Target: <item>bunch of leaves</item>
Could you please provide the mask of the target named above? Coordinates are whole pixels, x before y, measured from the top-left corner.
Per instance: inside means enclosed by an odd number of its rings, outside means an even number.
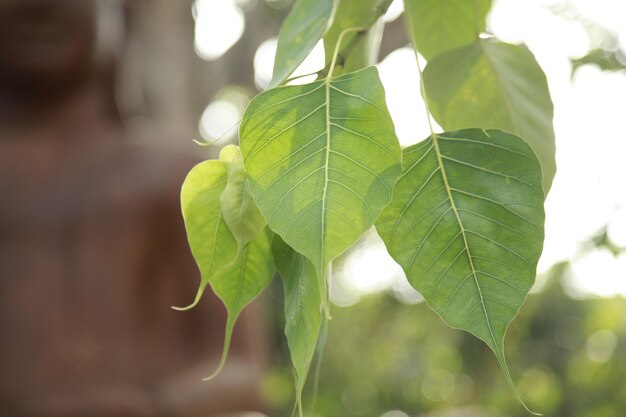
[[[301,396],[322,328],[330,313],[328,284],[333,260],[350,248],[368,229],[375,227],[393,258],[401,265],[410,284],[423,295],[428,305],[451,327],[466,330],[487,344],[494,353],[507,381],[520,401],[503,355],[505,334],[533,284],[544,237],[544,199],[555,172],[552,104],[543,72],[526,46],[506,44],[483,34],[491,0],[405,0],[404,19],[416,52],[429,61],[420,79],[427,112],[445,129],[410,147],[401,150],[385,100],[385,92],[374,64],[382,17],[392,0],[298,0],[282,25],[270,88],[253,98],[244,114],[239,131],[241,149],[230,145],[221,152],[220,159],[203,162],[191,171],[183,186],[181,200],[190,245],[203,277],[194,306],[208,284],[221,299],[229,312],[221,368],[225,360],[233,326],[240,311],[266,287],[277,269],[282,279],[285,297],[285,331],[295,371],[296,407],[302,416]],[[289,86],[288,77],[321,39],[325,42],[327,63],[313,83]]]

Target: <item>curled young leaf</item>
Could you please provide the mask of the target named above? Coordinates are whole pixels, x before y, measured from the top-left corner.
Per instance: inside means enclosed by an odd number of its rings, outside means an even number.
[[[238,147],[234,145],[228,145],[220,152],[220,160],[225,164],[227,171],[227,183],[221,195],[220,199],[223,218],[237,241],[237,253],[241,252],[247,243],[256,237],[262,231],[266,224],[265,220],[256,206],[250,193],[241,153]]]

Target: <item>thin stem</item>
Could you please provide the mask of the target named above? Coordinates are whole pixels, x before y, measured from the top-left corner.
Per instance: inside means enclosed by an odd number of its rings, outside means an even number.
[[[329,70],[328,69],[327,83],[331,78],[336,65],[337,59],[339,55],[339,48],[343,40],[344,36],[348,34],[348,33],[357,32],[360,34],[365,34],[368,28],[365,27],[352,27],[354,28],[349,28],[342,31],[339,36],[336,44],[332,59],[330,63]],[[356,35],[353,41],[357,38]]]
[[[349,55],[362,37],[366,35],[368,31],[377,21],[380,17],[384,15],[390,6],[393,0],[381,0],[373,9],[370,18],[363,26],[359,28],[358,32],[344,47],[338,55],[338,56],[342,57],[342,62]],[[330,72],[330,68],[336,66],[330,63],[317,73],[321,77]]]

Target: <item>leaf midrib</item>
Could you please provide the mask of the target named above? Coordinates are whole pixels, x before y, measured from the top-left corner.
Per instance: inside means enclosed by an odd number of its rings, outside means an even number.
[[[452,195],[452,190],[448,182],[447,176],[441,152],[439,146],[437,134],[432,133],[431,137],[440,172],[443,180],[445,189],[453,212],[457,221],[464,244],[464,248],[472,271],[472,276],[477,289],[487,326],[495,348],[500,355],[500,348],[495,337],[486,308],[485,299],[482,293],[482,290],[477,277],[477,273],[470,251],[465,228],[462,221],[454,199]]]
[[[326,196],[328,188],[329,178],[330,139],[331,135],[330,130],[331,126],[330,109],[330,83],[332,75],[332,71],[325,80],[325,105],[326,109],[325,113],[326,135],[326,150],[324,172],[324,186],[322,196],[321,223],[321,238],[320,263],[318,266],[318,273],[323,274],[325,262],[325,245],[326,223]]]

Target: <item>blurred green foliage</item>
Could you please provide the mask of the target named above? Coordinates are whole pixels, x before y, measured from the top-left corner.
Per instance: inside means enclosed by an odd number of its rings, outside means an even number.
[[[422,416],[452,417],[527,416],[526,412],[513,397],[488,347],[465,332],[448,328],[426,305],[404,305],[388,294],[369,297],[349,308],[334,307],[320,377],[314,417],[393,417]],[[511,369],[520,391],[531,407],[547,416],[570,417],[620,417],[626,409],[626,302],[623,298],[575,300],[563,291],[561,279],[569,266],[564,263],[553,267],[543,292],[530,295],[519,316],[509,329],[506,346]],[[270,373],[263,388],[270,403],[275,407],[274,416],[290,416],[293,400],[289,359],[280,334],[282,325],[277,322],[276,338],[283,344],[277,354],[282,364]],[[305,407],[311,409],[314,384],[310,381],[305,391]]]

